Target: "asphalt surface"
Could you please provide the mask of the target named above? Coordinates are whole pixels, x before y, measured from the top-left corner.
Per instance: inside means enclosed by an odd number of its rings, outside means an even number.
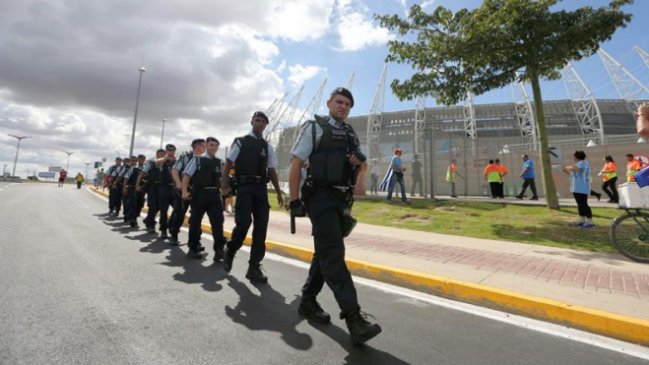
[[[210,256],[203,262],[186,257],[186,246],[174,247],[142,231],[135,231],[106,215],[108,205],[88,191],[69,185],[58,189],[55,184],[0,184],[0,353],[0,364],[591,364],[643,364],[645,360],[427,303],[404,295],[391,294],[368,286],[357,285],[361,305],[383,326],[383,333],[363,346],[351,346],[344,322],[337,318],[337,306],[330,291],[326,287],[319,298],[322,306],[332,314],[332,325],[312,324],[296,315],[300,289],[306,276],[304,268],[269,259],[264,260],[264,268],[270,279],[269,285],[254,286],[244,278],[248,252],[238,252],[231,275],[212,262],[211,242],[203,239]]]

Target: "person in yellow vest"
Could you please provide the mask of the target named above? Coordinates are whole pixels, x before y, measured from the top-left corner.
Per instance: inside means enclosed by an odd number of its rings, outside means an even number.
[[[602,187],[603,191],[608,195],[609,199],[608,203],[618,203],[619,199],[618,193],[616,188],[617,178],[617,167],[611,155],[608,155],[604,157],[605,162],[604,166],[601,170],[598,175],[602,177],[603,182]]]
[[[493,160],[489,160],[489,164],[485,167],[484,172],[484,176],[485,180],[489,183],[491,195],[492,198],[496,198],[499,197],[499,189],[501,182],[501,178],[500,169],[496,165]]]
[[[502,199],[503,197],[504,199],[504,177],[508,174],[508,170],[505,166],[501,164],[499,159],[495,159],[495,164],[497,168],[500,175],[500,183],[498,187],[498,193],[497,197]]]
[[[642,169],[642,162],[634,157],[634,155],[630,153],[626,155],[627,159],[627,182],[635,182],[635,178],[633,176],[635,173]]]
[[[77,188],[80,189],[84,181],[85,180],[83,175],[82,175],[80,171],[77,175],[76,174],[75,180],[77,184]]]
[[[456,192],[456,186],[455,184],[456,176],[458,176],[463,179],[465,178],[458,172],[456,159],[453,159],[449,165],[447,169],[446,176],[446,180],[449,184],[451,189],[451,197],[457,197]]]

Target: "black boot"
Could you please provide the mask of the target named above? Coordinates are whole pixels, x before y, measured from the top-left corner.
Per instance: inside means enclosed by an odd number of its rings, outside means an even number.
[[[359,310],[348,314],[345,318],[350,335],[352,344],[361,344],[371,339],[381,333],[382,329],[378,324],[372,324],[366,320],[366,314],[362,314]]]
[[[227,246],[224,249],[223,267],[226,272],[230,272],[233,264],[234,257],[234,253],[231,253]]]
[[[202,259],[204,256],[204,254],[194,247],[190,247],[188,252],[187,255],[193,258],[198,259]]]
[[[179,245],[178,234],[179,233],[170,233],[170,245],[173,246],[177,246]]]
[[[267,283],[268,279],[266,275],[262,272],[260,264],[250,264],[248,270],[246,274],[246,278],[255,283]]]
[[[322,309],[318,302],[314,299],[307,299],[303,298],[300,303],[298,309],[298,313],[303,316],[320,323],[326,324],[330,323],[331,319],[329,314]]]
[[[167,231],[167,229],[161,229],[160,238],[161,238],[165,239],[169,237]]]
[[[217,246],[219,247],[214,247],[215,254],[214,255],[213,261],[216,262],[220,262],[224,260],[224,251],[222,246]]]

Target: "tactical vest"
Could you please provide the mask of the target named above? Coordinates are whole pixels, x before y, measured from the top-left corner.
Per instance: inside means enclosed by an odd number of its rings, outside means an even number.
[[[150,161],[151,167],[148,173],[148,179],[150,183],[159,184],[161,180],[161,174],[160,169],[156,166],[155,165],[154,161]]]
[[[130,187],[131,187],[135,186],[137,179],[142,169],[136,166],[131,168],[131,174],[127,181],[127,185]]]
[[[197,158],[197,169],[192,178],[193,189],[198,190],[209,188],[217,188],[220,186],[221,170],[221,160],[217,158],[203,157]]]
[[[316,123],[323,129],[323,134],[317,147],[313,153],[309,156],[309,163],[310,173],[315,186],[325,187],[332,186],[349,186],[353,185],[353,168],[349,161],[349,154],[358,149],[358,139],[352,127],[345,123],[342,128],[335,128],[326,121],[311,122]]]
[[[166,162],[162,164],[162,171],[160,171],[160,184],[163,185],[168,185],[172,184],[171,170],[173,166],[173,164],[168,161],[166,161]]]
[[[268,151],[268,143],[262,138],[258,139],[252,136],[249,135],[235,139],[235,143],[239,143],[240,151],[235,162],[236,176],[253,176],[266,177],[267,173]]]

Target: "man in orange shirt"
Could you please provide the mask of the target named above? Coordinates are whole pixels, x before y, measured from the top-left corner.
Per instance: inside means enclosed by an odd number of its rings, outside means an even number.
[[[635,178],[633,176],[634,174],[642,169],[642,163],[639,159],[635,159],[634,155],[630,153],[626,155],[627,159],[627,182],[635,182]]]
[[[504,199],[504,177],[508,174],[508,170],[505,166],[500,164],[500,160],[496,158],[495,163],[495,165],[497,168],[500,175],[500,183],[498,187],[498,193],[497,197],[502,199],[503,197]]]
[[[499,188],[501,180],[500,173],[499,169],[494,162],[494,160],[489,160],[489,164],[485,167],[484,172],[484,176],[485,180],[489,183],[490,187],[491,197],[495,198],[499,197]]]

